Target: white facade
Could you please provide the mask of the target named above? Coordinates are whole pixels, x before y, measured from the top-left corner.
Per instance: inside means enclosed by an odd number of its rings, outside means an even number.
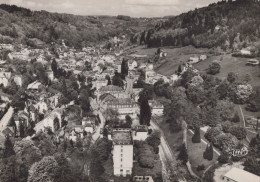
[[[260,177],[256,175],[246,171],[242,169],[233,167],[231,170],[226,173],[223,177],[223,181],[226,182],[258,182],[260,181]]]
[[[132,174],[133,162],[133,143],[131,133],[132,132],[128,129],[114,129],[112,132],[113,149],[112,154],[113,152],[113,161],[114,175],[119,176],[124,176],[130,175]]]
[[[134,131],[133,138],[133,140],[144,141],[145,141],[148,136],[148,132],[146,131]]]

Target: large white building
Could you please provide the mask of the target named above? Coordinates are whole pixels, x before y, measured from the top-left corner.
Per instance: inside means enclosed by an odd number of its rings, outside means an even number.
[[[236,168],[234,167],[223,176],[223,181],[226,182],[260,182],[260,177],[244,170],[242,169]]]
[[[112,153],[113,153],[114,175],[117,176],[124,176],[130,175],[132,174],[133,162],[133,143],[130,129],[123,129],[117,128],[119,129],[113,129],[112,133],[113,149]]]

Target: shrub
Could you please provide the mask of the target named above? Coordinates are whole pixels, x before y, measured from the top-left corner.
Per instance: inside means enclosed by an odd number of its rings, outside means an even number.
[[[247,132],[245,128],[240,126],[232,126],[230,129],[230,133],[235,136],[238,140],[242,140],[242,139],[246,138]]]
[[[218,162],[222,163],[223,164],[228,163],[229,158],[229,154],[227,152],[223,152],[218,158]]]
[[[240,118],[237,112],[236,112],[234,116],[231,121],[236,123],[240,122]]]
[[[178,154],[178,159],[182,160],[183,164],[186,164],[188,160],[188,155],[187,150],[185,144],[182,144],[179,155]]]
[[[219,63],[213,62],[215,63],[213,63],[210,65],[209,66],[208,72],[206,73],[214,75],[220,72],[220,69],[221,67]]]
[[[202,165],[198,165],[197,167],[197,171],[201,171],[205,169],[205,165],[203,163]]]
[[[211,141],[217,136],[222,133],[219,127],[213,127],[209,129],[208,129],[205,134],[205,138],[209,140],[210,141]]]
[[[195,128],[195,130],[194,134],[192,138],[192,142],[195,143],[200,143],[201,141],[200,132],[200,128],[196,127],[198,128]]]

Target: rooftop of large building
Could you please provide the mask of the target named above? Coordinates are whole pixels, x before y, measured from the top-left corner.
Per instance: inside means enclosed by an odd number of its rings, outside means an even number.
[[[133,144],[131,133],[131,130],[130,129],[126,129],[116,128],[118,129],[113,129],[112,134],[112,140],[114,145],[126,145]]]
[[[124,106],[128,105],[132,105],[136,104],[134,101],[129,98],[116,98],[114,99],[108,100],[105,102],[109,105],[126,105]]]
[[[243,169],[235,168],[235,167],[233,168],[224,175],[226,177],[232,180],[239,182],[258,182],[260,181],[260,177],[244,170]]]

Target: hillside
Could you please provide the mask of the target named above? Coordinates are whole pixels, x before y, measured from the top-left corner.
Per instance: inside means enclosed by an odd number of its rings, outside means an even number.
[[[110,37],[124,35],[128,37],[149,27],[154,27],[156,20],[142,18],[138,19],[120,15],[116,17],[102,16],[81,16],[66,14],[50,13],[46,11],[32,11],[28,9],[2,4],[0,7],[0,43],[21,43],[33,46],[39,44],[50,43],[54,41],[57,42],[63,38],[68,46],[80,47],[109,39]]]
[[[131,38],[132,43],[145,44],[149,47],[172,46],[180,47],[190,45],[197,47],[205,48],[220,47],[224,50],[239,50],[244,47],[253,46],[252,51],[259,52],[260,48],[260,2],[252,0],[238,0],[234,2],[230,1],[228,2],[224,1],[212,4],[207,7],[205,7],[184,13],[178,16],[168,18],[167,20],[159,22],[156,26],[149,30],[149,28],[142,32],[137,34]]]

